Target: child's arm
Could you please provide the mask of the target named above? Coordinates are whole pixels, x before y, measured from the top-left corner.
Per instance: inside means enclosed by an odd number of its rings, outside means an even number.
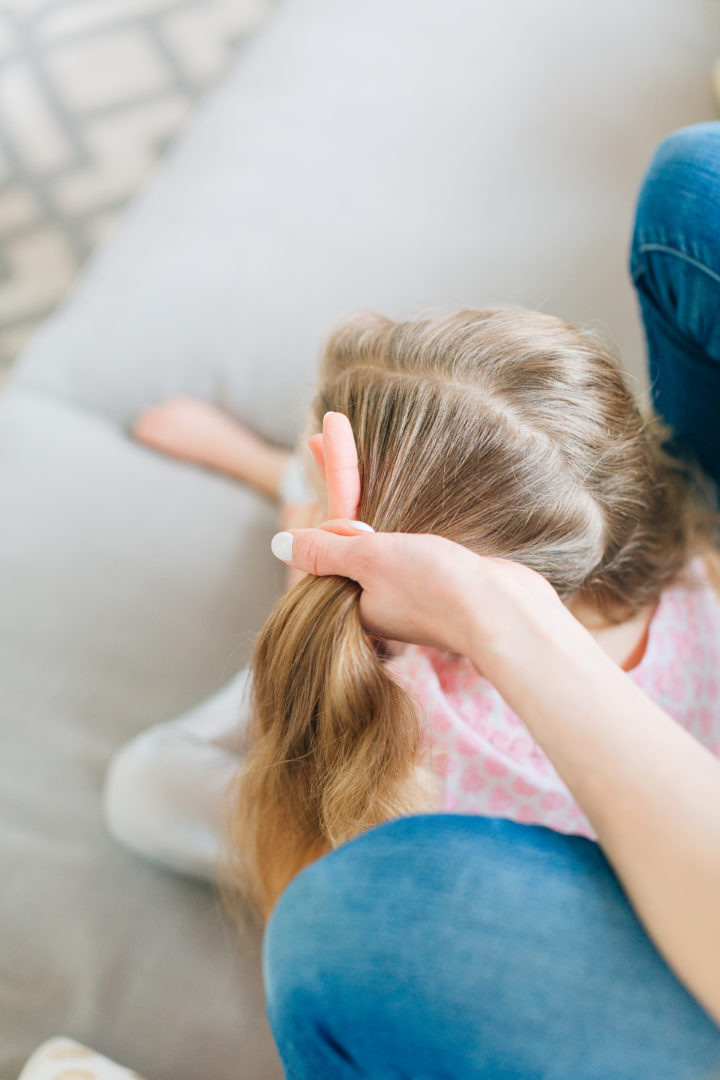
[[[292,455],[287,451],[273,446],[253,434],[246,428],[221,410],[207,402],[186,397],[176,397],[142,412],[132,427],[133,436],[146,445],[168,454],[227,474],[274,498],[279,496],[285,469]]]

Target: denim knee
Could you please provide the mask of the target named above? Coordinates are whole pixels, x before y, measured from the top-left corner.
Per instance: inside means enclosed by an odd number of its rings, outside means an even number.
[[[592,1078],[611,1075],[619,1080],[687,1080],[720,1070],[720,1033],[668,970],[640,926],[600,850],[589,841],[507,821],[451,815],[429,815],[389,822],[357,838],[300,873],[280,899],[267,930],[264,959],[269,1018],[288,1080],[350,1080],[360,1075],[386,1080],[408,1075],[423,1080],[462,1076],[468,1080],[519,1080],[530,1076]]]
[[[655,249],[659,246],[680,247],[683,254],[691,258],[696,257],[705,265],[708,247],[714,246],[720,236],[720,122],[703,122],[674,132],[661,143],[655,152],[641,186],[637,202],[631,257],[631,272],[634,280],[643,272],[645,255],[650,245]]]
[[[321,956],[323,942],[327,943],[327,933],[318,933],[318,921],[329,902],[327,883],[323,884],[323,865],[315,862],[293,881],[278,902],[268,925],[263,946],[263,964],[266,999],[271,1022],[277,1016],[282,1016],[284,1023],[292,1023],[293,1016],[307,1018],[323,987],[323,974],[324,962]]]
[[[348,861],[342,849],[306,868],[289,886],[278,902],[268,925],[263,946],[263,969],[268,1018],[283,1064],[286,1080],[342,1080],[357,1075],[352,1061],[342,1044],[342,1035],[334,1037],[335,1028],[351,1033],[353,1012],[361,1005],[352,974],[355,962],[363,947],[363,920],[348,918],[348,896],[356,898],[365,885],[355,878],[352,854]]]
[[[692,176],[694,170],[702,170],[704,163],[713,158],[720,159],[720,121],[709,121],[698,123],[679,129],[668,136],[659,144],[653,156],[651,168],[661,168],[672,167],[678,169],[681,173],[688,169]]]

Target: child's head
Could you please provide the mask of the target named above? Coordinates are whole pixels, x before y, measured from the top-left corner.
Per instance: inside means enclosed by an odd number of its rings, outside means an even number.
[[[660,452],[657,425],[644,421],[611,352],[593,337],[552,316],[531,310],[462,311],[397,323],[370,313],[349,319],[332,337],[325,352],[315,410],[316,431],[326,410],[348,415],[357,441],[362,483],[361,517],[377,530],[438,533],[481,553],[512,558],[545,575],[565,600],[577,593],[610,616],[623,617],[653,600],[687,559],[693,532],[693,515],[683,486]]]
[[[694,515],[682,483],[660,452],[657,430],[642,418],[611,354],[593,338],[550,316],[527,310],[465,311],[395,323],[376,315],[355,316],[335,333],[326,349],[315,407],[315,431],[327,410],[348,415],[357,444],[362,486],[359,516],[377,530],[438,533],[481,553],[516,559],[546,576],[564,599],[577,598],[618,620],[649,604],[686,561],[694,542]],[[306,578],[280,601],[261,632],[255,653],[253,749],[238,780],[228,836],[236,880],[266,913],[293,874],[318,855],[381,820],[430,807],[426,777],[420,766],[421,724],[412,700],[389,676],[360,625],[357,584],[340,578]]]

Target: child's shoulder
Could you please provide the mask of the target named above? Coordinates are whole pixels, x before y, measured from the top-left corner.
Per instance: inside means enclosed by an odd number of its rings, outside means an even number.
[[[720,605],[720,550],[713,548],[692,560],[688,565],[686,572],[691,572],[701,587],[711,586]]]
[[[662,593],[660,608],[668,609],[677,615],[684,610],[690,618],[699,611],[715,612],[720,619],[720,554],[714,550],[691,559],[676,578]]]
[[[699,685],[715,674],[718,653],[720,649],[720,598],[712,583],[705,558],[693,559],[663,592],[649,627],[647,646],[643,658],[630,675],[656,699],[658,688],[672,677],[677,683],[695,687],[695,695],[687,694],[688,701],[697,694]]]
[[[680,648],[681,644],[698,643],[705,645],[720,642],[720,593],[715,581],[715,572],[720,573],[720,562],[716,567],[702,555],[691,560],[672,583],[663,591],[656,611],[650,625],[650,642],[654,638],[656,642],[669,638],[674,644],[674,650],[686,655],[688,647]],[[720,585],[720,575],[717,580]]]
[[[675,581],[663,592],[650,628],[646,653],[639,665],[630,672],[630,677],[670,715],[714,752],[720,752],[720,704],[718,675],[720,663],[720,600],[705,558],[693,559]]]

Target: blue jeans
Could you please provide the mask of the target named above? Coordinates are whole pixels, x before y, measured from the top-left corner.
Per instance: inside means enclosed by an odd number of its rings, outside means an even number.
[[[288,1080],[542,1080],[699,1080],[720,1075],[720,1031],[672,975],[636,918],[600,849],[589,841],[507,821],[450,815],[431,815],[389,823],[362,836],[302,872],[281,897],[267,930],[264,958],[268,1012]],[[676,133],[660,146],[640,191],[630,266],[646,329],[654,403],[676,432],[678,443],[720,481],[720,230],[720,124],[704,124]]]
[[[716,481],[720,483],[720,122],[694,125],[670,136],[657,150],[639,194],[629,267],[636,288],[645,329],[654,407],[674,431],[677,449],[691,454]]]
[[[720,1033],[667,968],[635,917],[599,847],[593,842],[503,820],[455,815],[432,815],[394,821],[360,837],[304,871],[285,891],[268,926],[265,947],[265,976],[269,1017],[289,1080],[540,1080],[698,1080],[720,1070]]]

